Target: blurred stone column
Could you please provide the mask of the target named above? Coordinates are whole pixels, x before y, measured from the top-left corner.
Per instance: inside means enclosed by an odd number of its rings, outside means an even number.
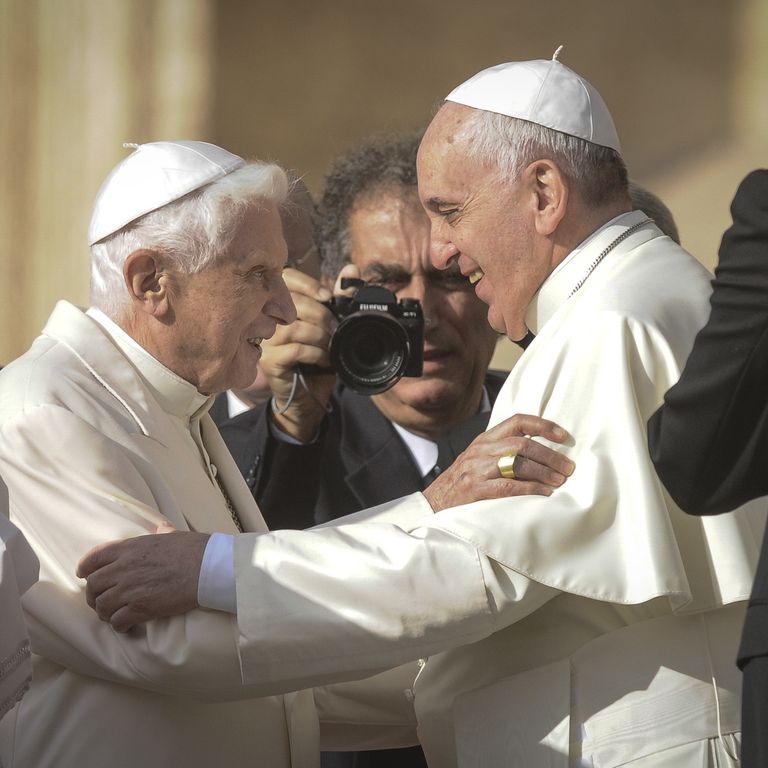
[[[26,350],[59,297],[87,305],[89,256],[85,235],[93,199],[106,172],[126,154],[122,142],[142,142],[165,138],[206,138],[209,129],[213,0],[0,0],[0,287],[0,365]]]

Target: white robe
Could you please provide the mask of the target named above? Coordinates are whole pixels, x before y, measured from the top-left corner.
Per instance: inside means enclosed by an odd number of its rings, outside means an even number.
[[[419,734],[431,765],[535,766],[574,765],[584,756],[596,766],[613,766],[694,745],[697,756],[720,729],[727,735],[738,731],[739,678],[733,666],[744,602],[749,596],[765,514],[765,502],[716,518],[689,518],[669,500],[647,455],[645,423],[680,372],[697,331],[707,319],[710,275],[649,222],[614,248],[570,299],[569,295],[605,247],[645,215],[635,211],[606,224],[575,250],[545,282],[529,308],[528,321],[537,338],[523,355],[495,403],[491,425],[515,413],[535,413],[563,425],[576,440],[566,451],[576,462],[576,473],[550,497],[533,496],[478,502],[431,515],[420,493],[353,517],[390,516],[391,525],[337,522],[335,528],[237,537],[235,545],[240,652],[245,680],[263,680],[279,667],[282,678],[302,679],[321,668],[331,676],[398,663],[410,654],[431,655],[414,685]],[[345,700],[330,689],[317,699],[334,707]]]
[[[20,603],[21,595],[38,580],[38,561],[22,534],[7,518],[8,510],[8,491],[0,480],[0,718],[6,715],[22,697],[29,687],[32,674],[29,638]]]
[[[40,581],[29,589],[23,601],[33,651],[34,681],[25,698],[0,723],[0,763],[5,768],[125,768],[212,767],[318,768],[317,718],[310,692],[253,699],[268,692],[258,685],[242,686],[235,619],[227,614],[198,610],[185,616],[153,622],[122,636],[97,617],[84,601],[85,582],[75,577],[76,563],[91,547],[109,540],[151,532],[164,518],[182,530],[235,532],[223,496],[211,477],[213,463],[247,530],[267,530],[251,495],[205,409],[208,399],[135,350],[133,359],[89,316],[62,301],[29,351],[0,372],[0,471],[10,490],[10,515],[40,558]],[[189,423],[200,426],[204,457],[190,436]]]

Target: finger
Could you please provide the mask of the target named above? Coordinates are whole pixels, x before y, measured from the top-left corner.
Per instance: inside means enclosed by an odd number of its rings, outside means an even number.
[[[86,601],[90,607],[94,608],[96,599],[103,593],[116,585],[117,581],[116,576],[112,573],[113,569],[108,565],[94,572],[87,577],[86,590],[85,589]]]
[[[291,342],[275,348],[269,354],[262,357],[262,366],[265,373],[270,379],[274,377],[291,380],[296,364],[310,364],[328,366],[330,361],[327,347],[297,342]]]
[[[515,474],[515,479],[521,481],[535,481],[553,487],[560,487],[567,479],[566,475],[560,473],[522,455],[518,454],[515,459],[513,467]]]
[[[525,445],[519,453],[525,458],[552,470],[566,478],[573,474],[576,465],[574,461],[564,454],[554,450],[534,440],[527,439]]]
[[[114,545],[120,542],[115,540],[94,547],[88,551],[78,564],[76,571],[77,578],[85,578],[98,569],[103,567],[114,561],[117,557],[117,552]]]
[[[109,621],[114,613],[126,604],[125,599],[121,596],[116,588],[111,588],[97,596],[92,607],[100,619],[104,621]]]
[[[294,268],[286,268],[283,272],[283,278],[289,290],[293,293],[311,298],[318,302],[328,301],[331,297],[331,292],[318,280]]]
[[[547,485],[533,481],[509,480],[503,480],[504,488],[499,490],[497,498],[533,495],[551,496],[553,492],[553,488]]]
[[[487,480],[476,486],[472,492],[473,500],[485,500],[530,495],[550,496],[554,490],[549,486],[536,481],[525,481],[517,479],[498,478],[491,480]]]
[[[297,320],[292,324],[283,328],[283,332],[269,340],[264,342],[262,358],[273,350],[294,343],[300,343],[327,349],[330,342],[331,328],[327,325],[321,325],[302,320]]]
[[[564,429],[554,422],[534,415],[516,414],[501,422],[486,433],[497,438],[504,435],[517,436],[533,435],[543,437],[557,443],[564,443],[570,436]]]
[[[313,324],[331,331],[336,327],[337,323],[336,319],[329,307],[314,298],[295,293],[293,293],[292,298],[296,307],[297,315],[297,319],[306,322]],[[284,334],[284,330],[293,326],[289,325],[277,329],[275,336],[279,337]]]
[[[126,605],[115,611],[110,618],[110,624],[118,633],[125,633],[129,631],[135,626],[145,621],[142,617],[133,607]]]

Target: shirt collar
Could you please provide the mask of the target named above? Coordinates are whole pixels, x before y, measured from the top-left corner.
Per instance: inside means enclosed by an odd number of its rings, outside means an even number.
[[[594,258],[628,228],[640,222],[647,217],[643,211],[633,211],[618,215],[604,224],[573,249],[546,279],[534,296],[526,312],[526,326],[537,335],[540,330],[568,298],[576,285],[587,273]]]
[[[182,419],[189,420],[200,416],[208,410],[213,402],[214,396],[203,395],[195,387],[162,364],[110,318],[97,308],[91,307],[85,313],[100,325],[136,369],[164,411]]]
[[[438,446],[436,442],[410,432],[395,422],[391,422],[394,427],[410,451],[423,478],[437,465],[438,453]],[[490,400],[487,389],[483,386],[481,403],[478,413],[482,413],[490,410]]]

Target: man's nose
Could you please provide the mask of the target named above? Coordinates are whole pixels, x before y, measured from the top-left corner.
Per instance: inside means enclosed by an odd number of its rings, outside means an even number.
[[[271,295],[265,307],[265,313],[272,317],[281,325],[287,325],[293,323],[297,317],[297,311],[289,290],[286,285],[281,275],[277,286],[272,290]]]
[[[436,320],[436,316],[439,312],[439,303],[436,299],[434,287],[430,285],[429,279],[424,275],[418,275],[412,277],[407,288],[398,293],[398,299],[407,298],[417,299],[420,303],[427,324],[433,323]]]
[[[458,253],[458,249],[450,240],[442,238],[436,233],[433,226],[432,235],[430,241],[430,259],[434,267],[438,269],[443,269],[447,268]]]

